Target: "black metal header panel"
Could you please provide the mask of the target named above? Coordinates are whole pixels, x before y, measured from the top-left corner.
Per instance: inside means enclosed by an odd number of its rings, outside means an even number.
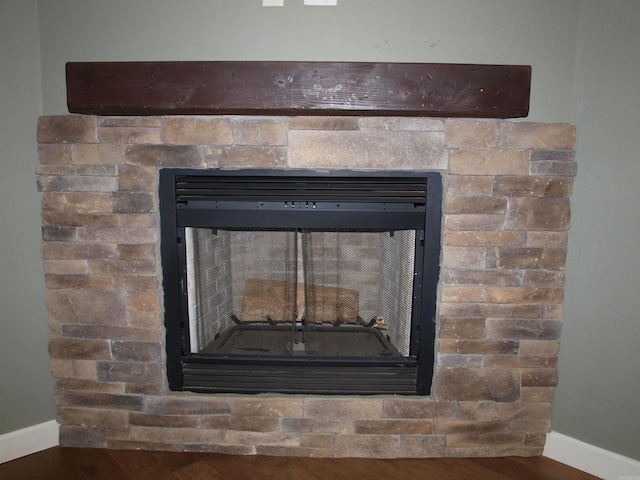
[[[194,201],[264,201],[307,202],[347,202],[370,203],[409,203],[422,205],[426,204],[427,178],[389,177],[368,177],[364,183],[361,176],[299,176],[291,177],[259,176],[255,177],[239,176],[192,176],[181,175],[176,177],[176,201],[180,203]]]

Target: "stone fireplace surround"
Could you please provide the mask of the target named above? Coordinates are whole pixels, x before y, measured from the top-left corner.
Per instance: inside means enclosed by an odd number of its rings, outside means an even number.
[[[50,335],[51,371],[57,382],[56,395],[61,445],[106,448],[211,451],[233,454],[295,455],[327,457],[408,457],[540,455],[549,431],[562,317],[565,258],[570,215],[569,199],[576,170],[574,155],[575,129],[572,125],[486,120],[380,117],[249,117],[225,116],[109,117],[68,115],[41,117],[38,126],[39,157],[38,186],[42,194],[43,256]],[[442,171],[445,185],[443,240],[438,308],[435,376],[431,396],[210,395],[168,391],[165,374],[163,316],[157,204],[157,169],[172,166],[202,168],[397,169]]]

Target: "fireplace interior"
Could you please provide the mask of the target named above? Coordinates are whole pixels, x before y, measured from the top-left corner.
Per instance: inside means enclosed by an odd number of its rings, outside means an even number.
[[[442,185],[439,173],[412,172],[298,171],[250,170],[246,171],[162,169],[160,191],[168,370],[170,389],[203,392],[249,392],[368,394],[429,394],[434,353],[434,323],[440,252]]]

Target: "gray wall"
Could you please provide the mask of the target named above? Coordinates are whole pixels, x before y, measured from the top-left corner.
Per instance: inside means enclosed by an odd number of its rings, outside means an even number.
[[[53,382],[49,373],[47,342],[47,318],[44,303],[44,278],[40,258],[40,200],[36,190],[35,171],[38,159],[35,139],[37,118],[41,110],[41,82],[38,31],[38,14],[36,1],[0,1],[0,165],[2,169],[0,175],[0,366],[0,435],[16,429],[54,419]]]
[[[13,29],[1,34],[20,46],[20,63],[28,67],[23,80],[0,94],[9,101],[20,95],[23,85],[39,85],[38,68],[42,71],[42,111],[46,114],[65,114],[64,63],[69,61],[154,60],[293,60],[497,63],[533,65],[533,78],[530,121],[575,123],[578,128],[578,180],[573,203],[575,210],[569,257],[565,323],[560,368],[561,382],[557,392],[553,428],[562,433],[640,460],[640,451],[630,439],[640,430],[639,417],[633,406],[640,394],[640,361],[635,341],[639,336],[638,260],[633,249],[640,231],[638,208],[640,189],[632,188],[638,173],[638,95],[631,90],[640,80],[637,46],[640,42],[638,2],[634,0],[397,0],[338,0],[338,7],[304,7],[301,0],[286,0],[284,8],[262,8],[260,0],[219,0],[153,1],[41,0],[35,12],[32,3],[0,0],[3,9],[16,18],[1,21]],[[3,307],[1,329],[17,321],[9,338],[2,334],[2,347],[11,346],[32,330],[46,334],[46,317],[42,311],[43,291],[36,240],[19,243],[26,250],[24,263],[14,259],[1,271],[3,303],[19,299],[22,307],[12,319]],[[24,106],[0,114],[3,129],[20,121],[31,140],[21,141],[11,136],[0,152],[3,165],[29,171],[10,181],[2,177],[24,203],[11,224],[24,224],[23,235],[36,235],[38,216],[33,206],[39,200],[32,175],[37,99],[26,95]],[[50,381],[41,381],[34,408],[18,416],[19,397],[30,395],[25,383],[7,401],[11,415],[0,423],[0,432],[42,421],[37,411],[53,411]],[[28,352],[39,356],[29,368],[39,372],[46,371],[46,347],[28,344]],[[5,244],[3,229],[2,256],[13,255],[17,240]],[[2,49],[3,83],[12,57]],[[19,281],[19,294],[5,294],[5,285]],[[26,32],[14,27],[20,16],[28,23]],[[8,382],[3,380],[3,405]],[[39,34],[41,60],[37,65],[38,45]],[[25,44],[14,41],[27,35]],[[39,29],[33,26],[39,13]]]
[[[636,459],[640,459],[640,277],[640,126],[640,49],[640,4],[637,0],[609,1],[590,0],[581,4],[579,19],[579,45],[574,98],[577,117],[578,142],[577,146],[578,172],[574,195],[572,231],[570,235],[565,312],[560,360],[560,383],[554,403],[553,426],[554,430]]]

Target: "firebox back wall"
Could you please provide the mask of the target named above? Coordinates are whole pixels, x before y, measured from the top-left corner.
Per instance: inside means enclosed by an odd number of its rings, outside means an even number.
[[[50,324],[50,348],[62,445],[177,450],[201,450],[251,454],[330,456],[401,457],[541,454],[550,423],[561,324],[570,193],[576,169],[574,158],[575,129],[572,125],[479,120],[393,118],[221,117],[99,117],[69,116],[41,117],[38,129],[40,160],[38,171],[43,210],[43,253]],[[158,168],[167,166],[206,168],[245,168],[410,169],[443,171],[445,181],[443,251],[437,323],[436,368],[431,397],[335,397],[291,395],[200,395],[168,392],[164,371],[156,186]]]

